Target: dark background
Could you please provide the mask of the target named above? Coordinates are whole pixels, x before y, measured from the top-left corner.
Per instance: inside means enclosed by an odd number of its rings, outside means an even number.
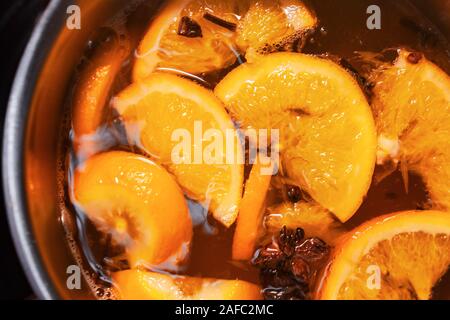
[[[0,62],[0,131],[2,137],[3,127],[9,93],[18,64],[36,21],[49,1],[47,0],[2,0],[0,3],[0,53],[1,57]],[[4,204],[3,192],[0,192],[0,299],[33,299],[33,293],[26,279],[16,253],[9,231]]]

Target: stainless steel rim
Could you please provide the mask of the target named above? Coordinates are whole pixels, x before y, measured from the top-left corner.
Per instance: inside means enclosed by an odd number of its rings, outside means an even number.
[[[27,46],[18,69],[10,95],[5,123],[3,142],[3,157],[2,161],[3,177],[3,183],[8,220],[16,249],[27,277],[35,293],[39,299],[58,299],[59,297],[43,263],[34,237],[33,228],[29,219],[24,184],[24,150],[25,136],[29,110],[33,97],[34,90],[47,56],[57,36],[65,18],[67,6],[71,3],[67,0],[52,0],[39,20]]]

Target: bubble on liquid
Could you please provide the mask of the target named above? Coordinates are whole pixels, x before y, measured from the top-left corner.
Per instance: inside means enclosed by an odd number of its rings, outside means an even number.
[[[312,28],[307,30],[303,30],[295,33],[284,38],[277,42],[271,44],[267,43],[257,51],[261,54],[266,55],[275,52],[286,52],[284,51],[300,52],[306,43],[306,39],[312,34]]]
[[[96,291],[96,296],[99,298],[103,298],[105,295],[105,290],[102,288],[98,288]]]
[[[68,248],[75,262],[81,269],[83,277],[90,290],[97,299],[118,299],[113,288],[109,288],[99,282],[99,277],[96,273],[92,273],[86,265],[85,258],[81,251],[80,246],[77,240],[77,235],[82,231],[78,229],[75,214],[72,210],[69,193],[70,193],[70,176],[74,169],[74,162],[71,157],[69,148],[70,142],[67,134],[62,134],[58,146],[58,153],[56,165],[57,203],[59,210],[59,218],[62,223]],[[64,133],[70,132],[71,125],[70,108],[66,108],[66,113],[63,117],[61,128]],[[98,297],[97,292],[103,292],[102,297]]]

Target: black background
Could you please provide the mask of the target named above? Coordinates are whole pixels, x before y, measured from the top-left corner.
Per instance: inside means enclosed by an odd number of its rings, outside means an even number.
[[[36,21],[49,1],[47,0],[1,0],[0,5],[0,114],[0,132],[3,133],[3,127],[9,93],[18,64]],[[25,277],[17,257],[8,226],[5,209],[3,192],[0,192],[0,299],[33,299],[33,294]]]

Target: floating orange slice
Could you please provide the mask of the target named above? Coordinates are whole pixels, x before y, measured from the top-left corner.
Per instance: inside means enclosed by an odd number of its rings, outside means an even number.
[[[264,205],[267,193],[269,189],[272,176],[262,173],[263,166],[258,163],[253,165],[248,181],[246,182],[244,195],[240,206],[236,229],[233,240],[232,257],[235,260],[250,260],[254,254],[256,243],[260,234],[262,226],[262,221]]]
[[[204,204],[218,221],[229,227],[236,221],[243,187],[243,152],[237,132],[230,117],[221,103],[210,91],[188,80],[170,74],[154,73],[144,80],[133,84],[117,96],[114,101],[114,106],[121,116],[126,128],[131,143],[137,145],[169,170],[175,177],[189,197]]]
[[[172,276],[155,273],[136,270],[130,270],[119,272],[114,274],[113,279],[115,285],[119,293],[119,297],[124,300],[261,300],[260,288],[256,285],[244,281],[236,280],[221,280]]]
[[[333,244],[343,233],[342,224],[327,210],[316,204],[302,201],[297,203],[292,203],[288,202],[273,206],[268,208],[266,216],[264,220],[264,224],[268,231],[275,234],[279,232],[284,227],[293,230],[300,228],[304,230],[307,237],[317,237],[325,241],[329,244]]]
[[[317,20],[311,11],[299,0],[235,0],[228,1],[218,0],[173,0],[167,2],[158,16],[153,22],[138,49],[136,63],[134,69],[134,80],[143,79],[157,68],[174,69],[184,72],[195,74],[205,73],[226,68],[235,62],[240,53],[251,52],[250,58],[258,53],[271,52],[280,48],[281,43],[293,43],[305,30],[316,27]]]
[[[432,288],[445,273],[450,265],[450,213],[435,211],[409,211],[381,217],[366,223],[349,234],[334,250],[334,257],[324,275],[318,297],[324,299],[427,299],[431,298]]]
[[[176,264],[183,261],[188,252],[192,234],[192,225],[186,202],[182,192],[172,177],[161,167],[144,157],[125,152],[114,151],[94,156],[76,170],[74,177],[73,201],[88,217],[100,231],[111,234],[114,241],[125,248],[131,266],[136,266],[142,264],[157,265],[164,262]]]
[[[394,65],[383,69],[372,79],[375,83],[373,105],[376,115],[376,120],[379,133],[379,144],[378,159],[381,164],[388,159],[400,163],[406,180],[408,170],[419,174],[425,182],[431,198],[434,209],[443,210],[450,210],[450,107],[450,77],[442,70],[419,53],[399,49],[399,56]]]
[[[124,61],[128,54],[128,51],[116,36],[103,43],[96,50],[93,56],[87,63],[79,78],[75,89],[72,113],[72,118],[74,146],[75,150],[82,158],[86,158],[93,154],[99,150],[98,142],[96,140],[96,134],[105,120],[105,114],[107,110],[107,106],[115,79],[121,68]]]
[[[295,51],[301,49],[307,33],[316,27],[318,23],[317,16],[299,0],[262,0],[258,1],[252,1],[249,9],[238,24],[237,37],[236,42],[241,52],[245,52],[246,61],[253,61],[260,55],[271,53],[278,51]]]
[[[343,222],[347,221],[359,208],[370,186],[375,165],[376,155],[376,131],[372,113],[364,95],[357,83],[346,71],[333,62],[315,57],[298,53],[276,53],[258,58],[256,62],[243,64],[228,74],[215,89],[216,95],[220,98],[232,115],[244,129],[280,129],[280,138],[281,168],[295,183],[312,196],[315,201],[333,213]]]

